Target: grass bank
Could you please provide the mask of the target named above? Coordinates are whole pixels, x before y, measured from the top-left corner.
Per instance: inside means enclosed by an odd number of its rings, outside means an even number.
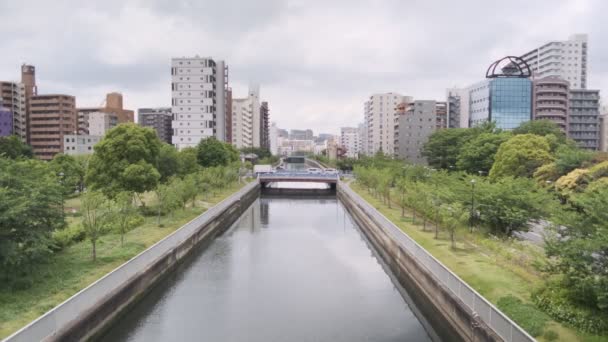
[[[0,286],[0,339],[6,337],[62,302],[174,231],[202,213],[208,208],[218,203],[241,188],[243,184],[232,184],[231,186],[218,190],[204,198],[199,194],[196,206],[177,210],[161,219],[162,227],[157,226],[156,216],[145,217],[145,222],[125,235],[124,246],[120,245],[120,234],[110,233],[100,238],[97,245],[97,261],[93,262],[91,256],[91,245],[88,239],[74,244],[55,254],[35,272],[33,286],[25,290],[13,290]],[[65,202],[68,224],[79,224],[78,211],[80,207],[80,198],[72,198]],[[151,194],[145,194],[146,205],[152,206],[156,203]]]
[[[456,247],[452,249],[448,232],[440,229],[438,239],[435,239],[434,222],[427,221],[425,230],[423,220],[419,217],[413,223],[411,211],[406,211],[405,217],[401,217],[401,209],[396,203],[392,203],[390,208],[380,200],[373,196],[355,182],[350,187],[445,265],[492,303],[500,307],[515,321],[530,332],[543,331],[536,338],[540,341],[578,341],[591,342],[608,341],[608,336],[594,336],[576,331],[553,320],[543,313],[535,309],[530,300],[530,294],[544,283],[542,275],[537,269],[537,265],[542,265],[546,260],[542,248],[528,243],[510,239],[501,239],[489,237],[482,232],[471,233],[463,226],[456,232]],[[398,198],[395,194],[392,198]]]

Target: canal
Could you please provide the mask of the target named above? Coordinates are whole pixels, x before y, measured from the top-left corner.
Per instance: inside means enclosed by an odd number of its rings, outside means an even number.
[[[430,341],[432,335],[414,313],[416,311],[401,294],[403,290],[393,283],[363,235],[335,196],[318,198],[270,198],[262,196],[253,203],[232,228],[207,246],[201,246],[193,256],[159,284],[114,325],[101,340],[106,341],[388,341]]]

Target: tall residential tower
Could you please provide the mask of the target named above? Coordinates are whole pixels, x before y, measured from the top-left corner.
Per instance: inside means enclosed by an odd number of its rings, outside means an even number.
[[[195,146],[202,140],[213,136],[222,141],[226,140],[225,114],[227,106],[226,102],[227,70],[224,61],[195,56],[191,57],[173,58],[171,71],[172,77],[172,107],[173,119],[172,123],[173,133],[172,142],[178,149]]]

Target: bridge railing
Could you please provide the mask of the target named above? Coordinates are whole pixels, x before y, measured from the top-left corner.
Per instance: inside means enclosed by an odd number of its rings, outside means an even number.
[[[258,173],[258,177],[266,179],[279,178],[300,178],[321,179],[325,179],[338,180],[339,175],[335,173],[319,173],[297,172],[271,172],[273,173],[267,172],[269,173]]]
[[[489,327],[504,340],[510,342],[528,342],[536,340],[464,281],[450,270],[392,222],[356,193],[347,185],[339,182],[338,190],[352,200],[355,204],[361,208],[381,227],[385,228],[387,232],[396,241],[419,262],[443,285],[447,288],[469,308]]]

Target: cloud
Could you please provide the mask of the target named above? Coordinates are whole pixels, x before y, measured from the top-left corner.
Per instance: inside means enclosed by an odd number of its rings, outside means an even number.
[[[63,92],[76,95],[78,104],[83,106],[98,105],[109,91],[123,91],[126,105],[132,108],[170,105],[170,57],[197,55],[227,60],[235,97],[245,96],[248,82],[261,83],[262,98],[270,102],[271,120],[286,128],[311,128],[317,131],[337,132],[340,126],[355,126],[362,120],[363,103],[371,93],[393,91],[423,99],[443,99],[447,87],[472,83],[482,79],[487,66],[494,60],[508,54],[520,54],[550,40],[562,40],[575,33],[589,33],[590,46],[589,87],[608,91],[608,45],[608,24],[602,19],[608,5],[599,0],[533,1],[516,0],[493,4],[480,0],[450,2],[434,0],[420,1],[385,0],[349,1],[292,1],[269,0],[249,1],[141,0],[85,2],[68,0],[53,1],[0,1],[0,30],[3,34],[4,57],[0,60],[0,80],[19,79],[19,65],[24,62],[36,65],[40,92]]]

